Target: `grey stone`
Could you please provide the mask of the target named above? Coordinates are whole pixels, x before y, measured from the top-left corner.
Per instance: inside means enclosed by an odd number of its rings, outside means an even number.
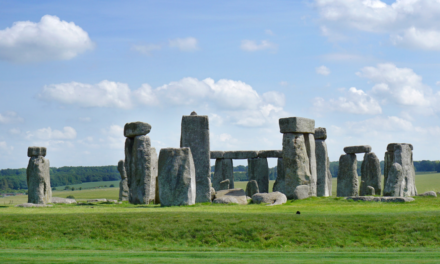
[[[391,152],[387,151],[386,153],[385,151],[384,162],[384,190],[387,181],[389,172],[393,163],[394,163],[394,151]]]
[[[150,187],[150,201],[154,201],[156,196],[156,186],[158,171],[158,158],[156,150],[154,147],[152,147],[150,148],[151,156],[151,173],[152,177]]]
[[[109,199],[107,199],[108,204],[109,203],[113,203],[117,204],[119,202],[117,200]]]
[[[282,158],[282,150],[263,150],[258,152],[258,157],[263,158]]]
[[[386,184],[385,182],[384,193],[383,191],[384,196],[404,196],[404,179],[403,170],[402,166],[398,163],[393,163],[388,173],[388,178]]]
[[[294,199],[294,191],[297,186],[302,185],[310,185],[311,181],[310,165],[306,145],[305,138],[303,134],[288,133],[283,133],[283,163],[285,171],[285,194],[288,199]]]
[[[210,159],[222,159],[224,155],[224,151],[210,151]]]
[[[317,177],[316,156],[316,148],[315,143],[314,134],[304,134],[304,136],[306,143],[307,155],[308,155],[310,170],[311,175],[309,185],[309,195],[312,196],[317,196],[317,192],[316,188],[317,182]]]
[[[428,196],[437,197],[437,196],[436,192],[432,191],[427,191],[427,192],[417,195],[420,196]]]
[[[156,185],[155,194],[155,198],[154,203],[156,204],[160,204],[159,188],[158,177],[156,177]]]
[[[269,170],[268,165],[267,158],[254,158],[252,159],[248,159],[248,179],[257,181],[259,189],[259,192],[264,193],[268,193],[269,191]]]
[[[97,199],[90,199],[86,201],[89,203],[97,203],[108,202],[108,200],[104,198],[101,198]]]
[[[229,178],[230,184],[229,188],[233,189],[234,187],[233,163],[232,159],[216,159],[215,166],[215,170],[212,181],[212,186],[215,190],[219,190],[221,189],[220,184],[220,182]]]
[[[284,168],[283,159],[282,158],[278,158],[277,163],[277,177],[274,183],[273,188],[273,192],[275,192],[277,191],[285,194],[286,193],[285,188],[285,172]]]
[[[50,181],[50,161],[42,156],[32,156],[29,161],[26,173],[27,173],[28,197],[28,203],[39,204],[46,204],[51,202],[52,194],[51,186]]]
[[[230,190],[225,190],[217,191],[216,193],[216,197],[214,201],[217,199],[221,199],[225,197],[232,197],[236,199],[238,204],[246,205],[247,203],[246,195],[243,189],[228,189]]]
[[[212,186],[211,189],[211,201],[215,199],[215,196],[216,192],[214,188]]]
[[[160,150],[159,159],[159,173],[158,177],[159,181],[159,191],[160,201],[162,206],[167,206],[190,205],[195,204],[196,200],[196,190],[195,171],[195,167],[191,151],[191,149],[186,147],[187,148],[165,148]],[[209,198],[211,196],[209,187]]]
[[[329,167],[330,166],[329,162],[327,149],[326,142],[320,139],[316,139],[315,142],[316,163],[317,177],[317,196],[322,197],[326,197],[331,196],[331,191],[332,181],[330,172]],[[316,132],[315,135],[316,137]]]
[[[384,202],[411,202],[415,200],[414,198],[408,197],[382,197],[364,196],[355,196],[351,197],[346,197],[347,200],[360,201],[365,201]]]
[[[283,204],[287,202],[287,198],[283,193],[279,192],[273,192],[271,193],[257,193],[252,196],[252,202],[256,204],[265,203],[266,203],[272,206],[273,205],[279,205]]]
[[[371,152],[372,149],[371,146],[367,145],[360,145],[358,146],[350,146],[346,147],[343,149],[346,154],[364,153],[368,153]]]
[[[196,184],[196,203],[211,202],[210,196],[211,178],[210,153],[209,124],[208,116],[191,115],[189,116],[183,116],[181,126],[181,138],[180,147],[190,147],[195,166]]]
[[[138,121],[139,122],[136,122],[126,123],[124,127],[124,136],[132,138],[136,136],[147,135],[151,130],[151,125],[147,123]]]
[[[320,127],[316,128],[315,129],[315,134],[314,132],[315,140],[321,139],[324,140],[327,138],[326,128]]]
[[[74,199],[65,198],[57,197],[52,197],[51,202],[51,203],[56,204],[75,204],[78,202]]]
[[[280,132],[283,133],[312,133],[312,135],[315,131],[315,120],[306,118],[298,117],[290,117],[288,118],[280,118],[279,120]]]
[[[371,186],[367,186],[367,189],[365,195],[375,195],[375,188]]]
[[[293,199],[301,200],[302,199],[308,198],[309,196],[310,191],[309,190],[309,185],[298,185],[294,190],[293,195]]]
[[[246,186],[246,194],[248,197],[252,197],[255,193],[259,193],[259,189],[258,184],[256,180],[249,180]]]
[[[29,147],[28,146],[28,151],[27,153],[28,157],[36,157],[41,156],[45,157],[46,155],[47,150],[46,147],[42,147],[33,146]]]
[[[119,184],[120,189],[119,192],[119,200],[122,201],[128,201],[129,193],[128,183],[127,176],[125,169],[125,162],[124,160],[120,160],[118,163],[118,170],[121,176],[121,180]]]
[[[17,207],[25,207],[29,208],[36,207],[51,207],[54,205],[46,204],[48,205],[44,204],[40,204],[28,203],[23,203],[25,204],[21,204],[14,206]]]
[[[238,200],[234,197],[232,196],[225,196],[223,197],[214,199],[213,202],[213,203],[218,204],[239,204]]]
[[[368,191],[368,186],[373,187],[377,195],[381,195],[382,191],[382,177],[379,159],[377,157],[374,152],[364,154],[364,159],[361,166],[361,175],[360,196],[367,195]]]
[[[223,157],[223,158],[232,159],[244,159],[257,158],[258,156],[258,151],[225,151]]]
[[[357,163],[356,154],[346,154],[340,156],[339,163],[339,169],[337,179],[337,196],[339,197],[358,196],[358,192],[359,188],[358,184]]]
[[[228,190],[230,187],[230,183],[229,179],[225,179],[227,180],[224,180],[220,182],[220,186],[219,190]]]
[[[413,150],[413,145],[408,143],[391,143],[387,145],[387,151],[391,152],[395,152],[394,151],[395,146],[400,145],[409,145],[410,149]]]
[[[194,111],[192,111],[190,115],[193,116],[197,116],[197,113]]]
[[[125,160],[124,164],[127,177],[127,185],[130,189],[131,185],[131,182],[133,178],[132,176],[132,172],[134,167],[133,161],[134,163],[133,154],[133,147],[134,139],[132,138],[126,138],[125,143],[124,152],[125,150]]]

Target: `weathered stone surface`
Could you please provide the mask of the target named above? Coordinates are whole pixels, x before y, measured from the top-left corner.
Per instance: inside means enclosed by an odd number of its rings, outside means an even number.
[[[149,187],[150,189],[150,196],[149,201],[154,201],[156,196],[156,186],[158,171],[158,156],[155,148],[153,147],[150,148],[151,162],[151,183]]]
[[[100,198],[98,199],[90,199],[86,201],[89,203],[95,203],[104,202],[108,202],[108,200],[104,198]]]
[[[51,202],[51,203],[56,204],[75,204],[78,202],[74,199],[64,198],[56,197],[52,197]]]
[[[41,156],[45,157],[46,155],[47,150],[46,147],[42,147],[33,146],[29,147],[28,146],[28,151],[27,153],[28,157],[36,157]]]
[[[125,162],[124,160],[120,160],[118,163],[118,170],[121,176],[121,180],[119,184],[120,189],[119,192],[119,200],[122,201],[128,201],[129,193],[128,183],[127,176],[125,169]]]
[[[222,159],[224,155],[224,151],[210,151],[210,159]]]
[[[252,159],[248,159],[248,179],[257,181],[260,194],[261,193],[268,193],[269,191],[269,170],[267,160],[267,158],[254,158]]]
[[[215,196],[216,192],[214,188],[212,186],[211,189],[211,201],[215,199]]]
[[[213,202],[213,203],[220,204],[240,204],[236,198],[232,196],[225,196],[223,197],[214,199]]]
[[[118,201],[116,200],[111,199],[107,199],[107,202],[110,203],[118,203]]]
[[[52,194],[51,186],[50,181],[50,161],[42,156],[32,156],[29,160],[27,171],[28,198],[28,203],[39,204],[46,204],[51,202]]]
[[[40,204],[28,203],[23,203],[25,204],[21,204],[14,206],[17,207],[25,207],[29,208],[36,207],[51,207],[54,205],[46,204],[48,205],[44,204]]]
[[[298,185],[294,190],[293,195],[293,199],[297,199],[298,200],[308,198],[309,196],[310,191],[309,190],[309,185]]]
[[[370,186],[367,186],[366,194],[364,195],[375,195],[375,191],[374,187]]]
[[[211,202],[210,196],[211,178],[210,153],[209,126],[208,116],[191,115],[189,116],[183,116],[181,126],[181,142],[180,147],[190,147],[195,166],[196,184],[196,203]]]
[[[283,133],[312,133],[312,135],[315,131],[315,120],[306,118],[298,117],[290,117],[288,118],[280,118],[279,120],[280,132]]]
[[[246,186],[246,194],[248,197],[252,197],[255,193],[259,193],[259,189],[258,184],[256,180],[249,180]]]
[[[283,193],[279,192],[273,192],[271,193],[257,193],[252,196],[252,202],[256,204],[265,203],[267,203],[272,206],[273,205],[279,205],[283,204],[287,202],[287,198]]]
[[[230,189],[230,183],[229,179],[228,179],[221,181],[219,185],[220,185],[219,191],[220,190],[226,190]]]
[[[283,163],[285,171],[285,194],[288,199],[294,199],[294,191],[297,186],[302,185],[310,185],[311,180],[310,165],[306,145],[305,138],[303,134],[288,133],[283,133]]]
[[[354,197],[349,197],[345,198],[348,200],[359,201],[366,201],[385,202],[411,202],[415,200],[414,198],[408,197],[382,197],[364,196],[352,196]]]
[[[285,172],[284,168],[283,159],[282,158],[278,158],[277,163],[277,177],[274,183],[273,188],[273,192],[275,192],[277,191],[285,194]]]
[[[325,140],[327,137],[326,128],[320,127],[316,128],[315,129],[315,134],[314,132],[315,140],[322,139],[320,140]]]
[[[192,111],[190,115],[193,116],[197,116],[197,113],[194,111]]]
[[[159,173],[158,177],[159,181],[159,191],[160,201],[162,206],[185,205],[191,205],[196,203],[196,190],[195,171],[195,167],[191,151],[191,149],[186,147],[187,148],[165,148],[160,150],[159,159]],[[211,196],[209,187],[209,197]]]
[[[391,152],[395,152],[394,151],[395,146],[400,145],[409,145],[410,149],[413,150],[413,145],[408,143],[391,143],[387,145],[387,151]]]
[[[326,197],[331,196],[331,189],[332,181],[330,172],[329,168],[330,164],[329,164],[327,148],[325,140],[317,139],[315,142],[316,163],[317,177],[317,196],[322,197]],[[316,137],[316,132],[315,135]]]
[[[361,175],[360,196],[368,195],[368,186],[373,187],[376,194],[381,196],[382,190],[382,177],[379,159],[377,157],[374,152],[364,154],[364,159],[361,166]]]
[[[427,191],[427,192],[417,195],[420,196],[428,196],[437,197],[437,196],[436,192],[432,191]]]
[[[317,196],[317,192],[316,188],[317,182],[317,177],[316,156],[316,149],[314,135],[312,134],[304,134],[304,136],[306,143],[307,155],[308,155],[310,170],[311,175],[310,180],[309,187],[309,195],[312,196]]]
[[[151,130],[151,125],[147,123],[138,121],[139,122],[136,122],[126,123],[124,127],[124,136],[127,137],[131,137],[131,138],[136,136],[147,135]]]
[[[258,156],[258,151],[225,151],[223,157],[223,158],[228,159],[244,159],[257,158]]]
[[[384,187],[383,187],[385,190],[385,186],[387,182],[389,172],[393,163],[394,163],[394,151],[391,152],[387,151],[386,153],[385,151],[384,162]]]
[[[258,152],[258,157],[263,158],[282,158],[282,150],[263,150]]]
[[[346,147],[343,149],[346,154],[364,153],[368,153],[371,152],[372,149],[371,146],[367,145],[360,145],[358,146],[350,146]]]
[[[246,205],[247,203],[246,195],[243,189],[228,189],[230,190],[225,190],[217,191],[216,193],[216,197],[214,201],[217,199],[221,199],[225,197],[232,197],[236,199],[238,204]]]
[[[358,184],[357,163],[356,154],[346,154],[340,156],[339,163],[339,169],[337,179],[337,196],[339,197],[358,196],[358,192],[359,188]]]
[[[160,204],[159,188],[158,176],[157,178],[156,176],[156,185],[155,194],[155,198],[154,203],[156,204]]]
[[[220,182],[229,178],[230,184],[229,188],[233,189],[234,187],[233,163],[232,159],[216,159],[215,166],[215,170],[212,181],[212,186],[215,190],[219,190],[221,189],[220,184]]]

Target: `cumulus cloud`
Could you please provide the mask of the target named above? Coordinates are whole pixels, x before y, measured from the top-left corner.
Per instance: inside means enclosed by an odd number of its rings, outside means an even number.
[[[56,130],[51,128],[51,127],[39,129],[33,132],[28,131],[26,134],[26,139],[30,139],[49,140],[68,140],[75,139],[77,135],[77,133],[75,129],[71,127],[66,126],[61,130]]]
[[[124,134],[123,131],[123,127],[116,125],[111,125],[111,126],[107,128],[102,130],[102,133],[107,136],[106,137],[105,139],[101,139],[100,142],[105,146],[107,146],[113,149],[119,149],[123,148],[125,140]]]
[[[316,73],[322,75],[326,76],[330,74],[330,70],[325,66],[323,65],[321,66],[316,68]]]
[[[245,51],[252,52],[253,52],[261,50],[267,50],[267,49],[271,50],[275,50],[277,49],[277,45],[273,43],[266,40],[261,40],[259,45],[256,41],[250,40],[242,40],[240,48]]]
[[[23,120],[17,113],[12,111],[8,111],[8,112],[1,114],[0,115],[0,124],[5,124],[18,122],[22,122]]]
[[[438,81],[437,80],[436,85],[439,85],[440,87],[440,81]]]
[[[360,1],[338,0],[315,0],[315,5],[319,11],[325,31],[325,35],[330,36],[339,34],[340,30],[346,28],[367,32],[383,34],[388,34],[392,43],[399,46],[429,50],[440,50],[440,25],[436,22],[440,16],[440,2],[436,0],[407,0],[397,1],[391,4],[387,4],[379,0],[366,0]]]
[[[0,31],[0,59],[8,61],[23,63],[53,60],[69,60],[88,50],[93,49],[94,44],[89,37],[87,32],[72,22],[61,21],[58,17],[49,15],[44,15],[38,23],[27,21],[23,21],[15,22],[12,27]]]
[[[196,38],[190,37],[186,37],[188,38],[177,38],[169,41],[169,47],[174,48],[176,48],[182,51],[189,52],[194,51],[199,49],[198,45],[198,41]]]
[[[161,45],[153,44],[149,44],[145,45],[134,45],[132,46],[132,50],[133,50],[140,53],[144,55],[151,56],[151,52],[156,50],[160,50],[162,47]]]

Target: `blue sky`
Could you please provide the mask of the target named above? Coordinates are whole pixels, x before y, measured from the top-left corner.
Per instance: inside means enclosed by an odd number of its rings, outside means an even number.
[[[438,114],[440,110],[440,0],[413,0],[389,1],[367,0],[311,0],[307,1],[22,1],[0,1],[0,169],[27,167],[26,149],[33,145],[47,146],[51,166],[94,166],[115,164],[124,157],[122,128],[126,122],[143,121],[152,124],[150,136],[156,148],[179,147],[181,117],[193,111],[210,117],[211,150],[248,150],[281,149],[282,137],[277,123],[280,117],[298,116],[316,119],[316,126],[327,127],[330,161],[338,160],[344,146],[366,144],[382,159],[388,142],[405,142],[414,144],[414,160],[438,160],[440,128]],[[243,161],[233,164],[247,164]]]

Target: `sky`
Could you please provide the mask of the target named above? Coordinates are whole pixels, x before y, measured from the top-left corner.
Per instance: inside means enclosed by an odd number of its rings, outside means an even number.
[[[414,144],[414,160],[439,160],[440,139],[440,0],[388,0],[202,1],[184,1],[0,1],[0,169],[26,167],[28,162],[27,151],[28,146],[46,146],[51,167],[116,165],[124,156],[123,124],[135,121],[147,122],[153,127],[149,135],[156,150],[167,147],[179,147],[181,117],[194,111],[209,116],[211,150],[259,150],[282,149],[282,135],[279,131],[278,118],[295,116],[314,119],[317,127],[326,127],[330,161],[337,161],[347,145],[370,145],[381,161],[388,143],[398,142]],[[234,165],[247,165],[245,161],[234,161]],[[277,161],[270,159],[269,166],[275,166]]]

